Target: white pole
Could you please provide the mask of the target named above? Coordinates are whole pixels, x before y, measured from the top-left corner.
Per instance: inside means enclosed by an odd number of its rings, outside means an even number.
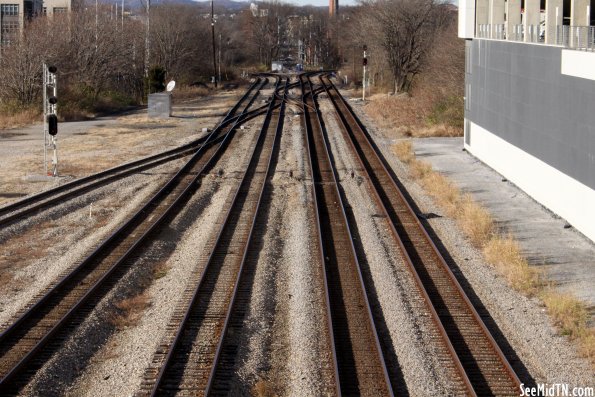
[[[53,177],[57,177],[58,175],[58,163],[57,144],[57,140],[56,135],[52,136],[53,156],[53,161],[52,159],[53,167]],[[54,75],[53,82],[53,95],[56,99],[57,97],[57,80],[56,75]],[[57,106],[55,103],[53,106],[53,115],[54,113],[57,117]]]
[[[556,7],[555,10],[555,19],[556,17],[555,27],[556,31],[555,36],[556,39],[555,44],[558,45],[559,43],[559,29],[560,29],[558,24],[559,16],[559,7]]]
[[[48,131],[47,116],[48,112],[47,105],[47,66],[44,62],[43,67],[43,107],[44,111],[43,114],[44,122],[43,120],[44,126],[43,130],[44,150],[44,175],[47,176],[47,155],[48,137],[47,139]]]

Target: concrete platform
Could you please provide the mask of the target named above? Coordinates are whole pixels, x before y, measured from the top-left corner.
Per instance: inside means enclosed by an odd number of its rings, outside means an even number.
[[[462,149],[463,145],[462,138],[425,138],[412,140],[416,156],[432,165],[434,169],[446,175],[464,191],[468,192],[492,214],[498,226],[514,235],[519,242],[530,264],[543,269],[549,279],[559,286],[561,290],[570,293],[595,308],[595,244],[584,236],[572,228],[565,228],[567,222],[543,207],[510,182],[506,181],[502,176]]]

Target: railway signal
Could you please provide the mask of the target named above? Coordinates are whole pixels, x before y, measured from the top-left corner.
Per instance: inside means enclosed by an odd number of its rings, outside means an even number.
[[[57,135],[58,129],[58,120],[57,115],[53,114],[51,114],[47,116],[48,131],[49,135],[53,137]]]
[[[366,87],[366,73],[368,61],[367,56],[367,47],[365,44],[363,47],[363,71],[362,92],[362,101],[365,101]]]
[[[43,95],[44,117],[44,171],[47,176],[48,172],[47,166],[48,162],[47,155],[48,148],[53,151],[51,163],[52,167],[51,175],[56,177],[58,172],[57,140],[56,136],[58,132],[58,128],[57,105],[58,101],[57,96],[57,76],[56,78],[57,68],[54,66],[49,66],[43,63]]]

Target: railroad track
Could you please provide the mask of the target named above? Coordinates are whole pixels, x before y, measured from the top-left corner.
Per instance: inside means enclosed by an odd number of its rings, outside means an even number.
[[[354,154],[364,171],[364,176],[370,183],[372,195],[389,222],[392,234],[399,247],[434,320],[451,354],[452,360],[467,388],[467,394],[474,396],[514,396],[519,394],[520,381],[496,342],[426,231],[388,170],[386,164],[365,128],[346,101],[328,78],[320,76],[319,81],[324,88],[336,111],[346,141],[350,143]]]
[[[267,106],[262,106],[238,114],[238,109],[253,97],[259,95],[263,79],[258,76],[238,101],[227,113],[217,126],[207,135],[182,146],[150,156],[81,178],[37,194],[33,195],[14,203],[0,208],[0,227],[6,226],[25,217],[44,211],[93,190],[128,176],[189,155],[197,151],[204,144],[212,145],[222,138],[221,131],[233,124],[243,122],[262,114]]]
[[[307,139],[306,143],[314,186],[314,201],[321,256],[325,274],[326,298],[328,303],[329,321],[336,365],[337,395],[386,396],[394,395],[383,357],[361,273],[343,203],[339,190],[337,173],[333,166],[329,153],[330,147],[324,136],[324,126],[315,96],[317,91],[308,77],[301,76],[304,108],[304,121]]]
[[[145,372],[144,381],[139,395],[172,395],[177,393],[203,395],[226,393],[226,383],[221,381],[229,378],[230,366],[219,360],[244,269],[267,180],[272,172],[273,157],[283,125],[286,95],[289,88],[289,79],[286,79],[283,96],[274,95],[248,165],[234,194],[226,204],[225,214],[218,234],[208,245],[209,249],[201,256],[197,267],[167,328],[167,333],[153,359],[153,364]],[[212,390],[217,378],[219,389]],[[280,78],[276,87],[282,86]],[[276,103],[281,105],[275,112]]]
[[[73,320],[78,316],[84,317],[130,267],[141,248],[161,226],[172,218],[183,206],[198,187],[203,176],[210,171],[230,143],[236,128],[245,117],[240,117],[233,123],[221,128],[222,140],[218,145],[209,145],[210,140],[205,141],[196,152],[168,183],[122,226],[109,237],[70,273],[66,274],[50,289],[34,299],[32,305],[18,315],[17,319],[0,334],[0,394],[11,393],[23,386],[36,370],[51,354],[45,347],[64,331],[73,327]],[[246,115],[258,95],[254,95],[246,105],[240,116]],[[260,85],[260,89],[268,82],[266,78]]]

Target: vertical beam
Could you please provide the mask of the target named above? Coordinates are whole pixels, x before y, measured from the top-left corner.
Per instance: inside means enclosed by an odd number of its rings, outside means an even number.
[[[485,32],[480,29],[485,29],[485,27],[489,22],[489,0],[476,0],[476,34],[475,32],[476,37],[481,37],[485,35]]]
[[[517,27],[521,24],[521,0],[508,0],[506,3],[506,36],[508,40],[520,40],[520,37],[517,37],[518,29]]]
[[[540,0],[525,0],[525,10],[523,21],[524,30],[525,34],[524,42],[536,42],[539,35],[540,15]]]
[[[558,26],[562,26],[563,10],[563,0],[546,0],[546,17],[545,40],[546,44],[557,44],[556,42],[557,34],[561,34],[561,32],[557,33],[558,29]]]
[[[571,6],[570,14],[571,20],[570,22],[571,28],[570,38],[572,47],[584,47],[587,41],[587,29],[582,27],[588,26],[590,22],[587,17],[588,11],[588,6],[590,6],[590,0],[571,0],[570,4]]]
[[[472,39],[476,36],[475,27],[475,0],[459,0],[458,5],[459,5],[458,12],[458,38]]]
[[[590,24],[587,20],[587,8],[590,4],[590,0],[571,0],[571,20],[570,25],[575,27],[580,26],[587,26]]]
[[[489,15],[490,33],[490,37],[494,39],[503,39],[503,34],[502,27],[504,23],[505,7],[505,0],[489,0]]]

